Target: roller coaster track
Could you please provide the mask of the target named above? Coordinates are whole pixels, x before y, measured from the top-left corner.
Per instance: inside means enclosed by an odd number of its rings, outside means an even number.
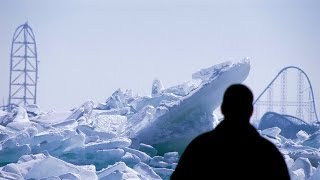
[[[276,112],[282,114],[288,115],[295,116],[309,124],[317,123],[318,119],[314,97],[314,93],[311,82],[307,74],[303,70],[298,67],[294,66],[289,66],[282,69],[272,80],[257,98],[255,99],[254,104],[255,111],[253,115],[253,123],[258,124],[262,115],[267,112]],[[290,86],[288,79],[288,72],[297,72],[297,80],[293,83],[297,86]],[[304,83],[305,78],[309,86],[305,88]],[[296,93],[295,100],[292,95],[292,94]],[[305,95],[307,91],[308,95],[308,100]],[[291,81],[293,76],[289,76]],[[296,89],[296,91],[290,90],[292,89]],[[290,91],[287,91],[289,87]]]

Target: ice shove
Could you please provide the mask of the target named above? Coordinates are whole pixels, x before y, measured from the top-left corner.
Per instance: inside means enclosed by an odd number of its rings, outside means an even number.
[[[171,101],[169,97],[165,103],[155,103],[151,106],[155,108],[155,113],[146,121],[137,123],[136,126],[145,128],[133,128],[130,133],[129,137],[131,138],[138,139],[141,143],[150,144],[157,148],[158,153],[162,154],[169,151],[177,150],[181,153],[188,143],[197,135],[213,128],[213,119],[212,110],[220,105],[224,91],[230,84],[239,83],[245,80],[250,70],[250,64],[245,60],[238,63],[233,63],[229,62],[217,65],[200,71],[193,77],[201,80],[200,84],[195,88],[182,97],[177,96],[178,100]],[[143,101],[146,102],[156,102],[154,101],[160,97],[156,97]],[[210,75],[209,70],[215,71]],[[163,90],[165,96],[166,89]]]
[[[237,63],[226,62],[194,73],[191,81],[176,86],[165,88],[158,79],[154,81],[150,96],[134,95],[132,91],[119,89],[105,102],[96,104],[91,100],[70,111],[59,112],[51,111],[42,113],[38,106],[18,107],[12,112],[0,111],[0,167],[0,179],[114,179],[169,179],[178,162],[180,153],[190,140],[200,133],[214,128],[219,122],[212,112],[221,103],[223,92],[229,84],[242,82],[248,75],[251,65],[245,60]],[[308,123],[293,117],[269,113],[263,117],[258,128],[261,135],[275,144],[283,154],[290,171],[291,179],[320,179],[320,170],[318,166],[320,159],[319,128],[313,124]]]
[[[315,148],[307,145],[312,144],[317,144],[318,139],[314,137],[308,135],[303,131],[298,131],[294,138],[290,139],[283,136],[281,134],[282,129],[278,127],[273,127],[260,131],[261,135],[269,140],[275,144],[280,150],[283,154],[285,158],[290,173],[291,179],[301,180],[306,179],[312,179],[318,176],[319,173],[317,168],[319,164],[320,160],[320,152],[319,148]],[[314,135],[318,134],[317,131]]]
[[[132,91],[119,89],[115,92],[103,103],[96,104],[92,101],[88,101],[71,111],[59,112],[52,111],[43,113],[38,106],[18,107],[11,113],[1,112],[0,131],[1,144],[0,154],[3,154],[1,165],[12,163],[18,165],[25,162],[19,161],[19,156],[26,160],[26,156],[45,152],[50,157],[58,158],[63,162],[71,163],[75,166],[86,165],[93,165],[99,170],[120,162],[126,163],[127,174],[114,172],[103,177],[137,177],[141,178],[150,177],[156,177],[156,171],[160,173],[160,177],[166,177],[172,172],[176,165],[178,158],[178,153],[165,154],[177,148],[173,147],[165,149],[167,143],[184,147],[186,143],[198,133],[212,128],[212,110],[220,103],[223,90],[230,84],[236,82],[241,82],[247,77],[250,67],[248,62],[242,61],[237,63],[230,62],[214,66],[210,69],[204,69],[198,72],[191,81],[171,87],[164,88],[159,80],[153,81],[153,91],[150,96],[134,95]],[[79,172],[69,172],[58,174],[52,174],[48,177],[40,178],[54,178],[69,177],[75,179],[79,178]],[[237,80],[232,80],[232,74],[237,74]],[[207,98],[211,98],[211,103],[207,104]],[[134,166],[141,174],[134,171]],[[146,137],[144,133],[152,133]],[[43,171],[48,168],[43,166]],[[175,143],[180,141],[184,144]],[[177,119],[176,115],[182,117]],[[123,163],[118,165],[122,167]]]

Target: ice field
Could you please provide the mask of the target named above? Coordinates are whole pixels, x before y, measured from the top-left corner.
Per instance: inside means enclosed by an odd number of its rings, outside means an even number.
[[[224,91],[230,84],[243,82],[249,74],[250,68],[250,62],[246,59],[238,62],[227,62],[194,72],[190,81],[179,85],[167,88],[162,87],[161,81],[156,79],[152,84],[152,91],[150,96],[143,96],[135,94],[132,90],[117,90],[104,102],[98,102],[88,101],[70,111],[58,112],[54,111],[44,112],[37,105],[30,105],[26,107],[17,107],[11,112],[0,111],[0,179],[109,179],[168,179],[175,168],[181,153],[186,146],[196,135],[214,128],[220,122],[212,112],[220,105]],[[285,157],[292,179],[307,180],[313,180],[320,179],[320,169],[318,165],[320,161],[320,134],[319,127],[315,124],[308,124],[296,118],[273,113],[267,113],[262,118],[258,128],[261,135],[276,144]]]

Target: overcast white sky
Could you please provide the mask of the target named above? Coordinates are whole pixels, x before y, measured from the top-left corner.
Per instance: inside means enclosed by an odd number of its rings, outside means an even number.
[[[0,0],[0,99],[8,100],[9,60],[11,40],[16,27],[27,20],[35,33],[38,47],[39,69],[38,102],[41,107],[48,109],[65,110],[79,105],[89,99],[99,102],[103,102],[118,88],[125,89],[129,88],[142,95],[150,95],[152,79],[158,78],[162,81],[163,85],[167,87],[189,80],[192,73],[200,69],[228,60],[239,60],[250,56],[252,69],[246,82],[254,91],[257,96],[281,68],[290,65],[298,66],[307,72],[312,82],[316,95],[316,102],[320,101],[319,67],[320,63],[320,1],[314,0],[272,0],[250,1],[178,0],[78,0]]]

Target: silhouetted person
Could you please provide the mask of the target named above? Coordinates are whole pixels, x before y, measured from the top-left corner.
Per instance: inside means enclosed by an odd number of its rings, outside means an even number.
[[[284,158],[277,148],[272,143],[260,136],[254,127],[250,125],[249,120],[253,112],[253,94],[246,86],[239,84],[234,84],[227,88],[223,98],[221,109],[224,119],[214,130],[204,133],[195,138],[187,147],[181,156],[177,166],[171,177],[172,180],[179,179],[236,179],[243,180],[254,179],[259,180],[261,179],[276,180],[290,179],[287,167]]]

